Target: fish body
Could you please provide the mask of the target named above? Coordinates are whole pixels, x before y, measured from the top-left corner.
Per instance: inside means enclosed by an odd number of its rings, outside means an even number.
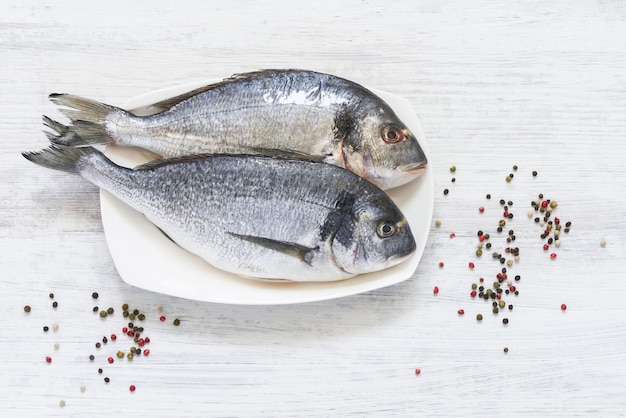
[[[122,109],[72,95],[54,94],[49,96],[71,120],[70,127],[46,118],[46,125],[54,131],[48,134],[53,143],[67,145],[91,145],[101,143],[140,147],[166,157],[174,157],[203,153],[293,155],[325,162],[348,169],[384,189],[402,185],[423,173],[427,163],[427,158],[416,137],[402,122],[389,105],[378,96],[357,83],[327,74],[302,70],[267,70],[235,76],[153,105],[163,111],[149,116],[138,116]]]
[[[107,191],[144,215],[178,245],[220,269],[245,277],[300,281],[334,281],[390,267],[406,259],[415,250],[416,245],[406,218],[385,192],[355,174],[328,164],[295,159],[252,155],[207,155],[155,161],[133,169],[118,166],[93,147],[73,147],[54,145],[42,151],[22,154],[28,159],[45,167],[72,172]]]

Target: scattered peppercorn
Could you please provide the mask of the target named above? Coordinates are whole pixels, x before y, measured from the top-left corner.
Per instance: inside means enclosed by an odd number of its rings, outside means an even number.
[[[504,318],[502,321],[504,325],[508,324],[509,321],[508,318]]]
[[[105,318],[108,314],[107,311],[103,310],[101,310],[99,314],[101,318]]]
[[[440,293],[439,292],[439,289],[436,285],[433,289],[433,293],[436,294]],[[176,323],[176,319],[174,322],[175,325],[179,325],[177,324]],[[139,344],[142,345],[144,344]]]
[[[110,378],[109,377],[105,377],[104,380],[105,383],[109,383],[110,382]]]
[[[92,361],[96,358],[95,357],[92,353],[89,357],[89,360]]]
[[[180,321],[179,319],[175,319],[173,322],[173,325],[177,326],[180,325]]]
[[[538,175],[537,171],[532,171],[532,176],[535,177]]]
[[[94,312],[98,312],[99,310],[98,306],[94,306],[92,310]]]
[[[51,363],[52,359],[50,356],[46,356],[45,359],[47,363]]]
[[[481,321],[483,318],[482,314],[477,314],[476,319],[479,321]]]
[[[135,385],[130,385],[129,390],[132,392],[134,392],[136,389]]]
[[[94,299],[97,299],[99,296],[97,292],[93,292],[92,294],[92,298]]]
[[[114,313],[114,309],[111,307],[107,309],[107,314],[112,315]]]
[[[48,332],[49,331],[49,327],[47,326],[43,326],[43,330],[44,332]]]
[[[28,313],[31,312],[31,307],[29,305],[25,305],[27,306],[24,306],[24,312]]]
[[[52,293],[50,293],[49,296],[50,299],[53,299],[54,298],[54,294]]]
[[[443,190],[443,194],[446,195],[450,192],[449,191],[447,188]]]
[[[566,304],[562,304],[561,306],[561,310],[565,311],[567,308]]]
[[[508,347],[504,347],[504,352],[507,353],[508,353],[509,350]]]

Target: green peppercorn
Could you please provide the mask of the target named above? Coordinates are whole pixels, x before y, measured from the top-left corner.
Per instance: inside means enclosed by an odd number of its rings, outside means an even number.
[[[454,165],[450,167],[450,172],[454,173],[456,170],[456,166]]]
[[[481,249],[477,249],[476,252],[476,256],[481,257],[483,252],[482,251]]]
[[[482,314],[477,314],[476,319],[479,321],[481,321],[483,318]]]
[[[130,306],[126,303],[125,302],[122,306],[122,310],[124,311],[128,311],[129,307]]]
[[[496,307],[495,306],[492,310],[493,313],[496,314],[499,312],[499,309]]]
[[[122,314],[123,317],[125,318],[129,317],[129,313],[128,310],[124,310]]]
[[[143,314],[139,314],[138,317],[138,319],[142,321],[145,320],[145,315]]]
[[[131,320],[135,320],[135,314],[133,313],[129,313],[128,318]]]
[[[128,360],[133,360],[134,356],[132,353],[128,353],[127,356],[126,356]]]
[[[116,354],[117,357],[121,359],[122,358],[124,357],[124,353],[122,351],[118,351]]]
[[[105,318],[108,314],[107,311],[103,310],[101,310],[99,314],[101,318]]]
[[[173,325],[177,326],[180,325],[180,320],[178,319],[174,319],[173,324]]]
[[[498,303],[498,304],[500,308],[504,308],[506,304],[505,301],[501,300]]]

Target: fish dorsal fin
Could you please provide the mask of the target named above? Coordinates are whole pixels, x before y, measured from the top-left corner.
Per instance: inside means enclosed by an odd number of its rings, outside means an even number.
[[[218,82],[203,86],[200,87],[174,97],[163,100],[148,106],[148,109],[153,110],[157,110],[161,112],[168,110],[181,102],[201,93],[221,87],[234,82],[248,80],[268,75],[298,71],[302,71],[303,70],[287,69],[266,69],[245,73],[235,74]]]
[[[148,162],[135,166],[132,170],[150,170],[165,166],[172,164],[195,161],[205,159],[216,155],[217,154],[205,153],[203,154],[197,154],[179,157],[175,157],[152,160]]]
[[[276,240],[262,237],[248,235],[244,235],[233,233],[229,234],[240,239],[260,246],[272,250],[294,257],[309,265],[310,265],[312,261],[313,253],[319,249],[319,247],[308,247],[295,243]]]

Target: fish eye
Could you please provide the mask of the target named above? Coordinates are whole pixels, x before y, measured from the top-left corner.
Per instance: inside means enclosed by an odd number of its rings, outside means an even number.
[[[388,125],[383,128],[381,132],[381,136],[383,140],[387,143],[396,143],[400,142],[406,138],[405,134],[397,127],[393,125]]]
[[[397,230],[397,228],[396,224],[390,221],[384,221],[379,224],[377,228],[377,234],[382,238],[386,238],[391,236],[395,234]]]

